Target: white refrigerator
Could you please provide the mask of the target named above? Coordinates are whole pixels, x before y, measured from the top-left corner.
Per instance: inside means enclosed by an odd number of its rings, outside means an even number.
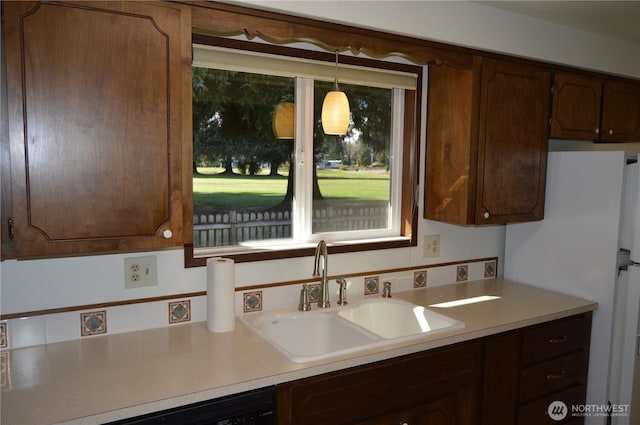
[[[609,402],[618,406],[629,406],[629,411],[609,418],[602,415],[587,416],[585,424],[640,424],[640,405],[632,400],[640,397],[638,350],[638,326],[640,306],[640,269],[633,262],[640,262],[640,224],[638,155],[617,151],[549,152],[546,187],[545,215],[543,221],[508,225],[506,229],[504,271],[505,278],[599,302],[593,317],[587,396],[587,404],[602,406]]]

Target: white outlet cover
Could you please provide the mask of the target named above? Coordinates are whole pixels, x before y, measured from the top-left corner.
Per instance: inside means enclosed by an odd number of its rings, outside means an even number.
[[[132,257],[124,259],[124,273],[125,289],[138,288],[158,285],[157,260],[157,256],[145,256],[143,257]]]

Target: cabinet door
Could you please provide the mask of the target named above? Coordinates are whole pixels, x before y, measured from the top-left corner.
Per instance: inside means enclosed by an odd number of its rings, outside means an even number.
[[[636,85],[607,81],[604,85],[604,90],[602,102],[602,110],[601,141],[622,142],[640,142],[640,85]]]
[[[189,86],[190,29],[188,10],[178,5],[132,2],[89,2],[68,3],[10,2],[3,4],[5,28],[14,233],[16,256],[48,256],[89,252],[158,248],[182,244],[181,143],[188,129],[181,109]]]
[[[428,84],[427,107],[428,111],[427,132],[424,208],[425,218],[456,224],[473,224],[475,219],[475,201],[477,146],[477,96],[476,96],[479,65],[472,68],[458,68],[444,64],[430,66],[428,74]]]
[[[520,332],[512,332],[488,337],[485,342],[485,359],[483,401],[483,425],[510,425],[514,423],[517,411],[518,399],[517,388],[518,388],[521,365],[520,358],[521,343],[522,337]]]
[[[555,138],[582,140],[598,140],[600,131],[600,109],[602,93],[602,84],[601,80],[581,76],[557,73],[554,77],[553,104],[550,137]]]
[[[451,423],[468,425],[478,423],[481,409],[480,390],[482,347],[479,342],[471,342],[454,346],[428,351],[278,385],[278,424],[283,425],[333,425],[363,423],[370,424],[385,424],[394,419],[412,418],[420,424],[428,417],[432,424]]]
[[[551,77],[551,73],[531,66],[485,59],[482,69],[476,205],[475,217],[478,224],[489,224],[539,220],[543,218],[548,145],[547,141]]]
[[[359,425],[450,425],[461,424],[464,422],[457,422],[458,411],[467,407],[463,405],[457,405],[456,400],[455,393],[451,393],[443,396],[432,401],[427,402],[417,407],[363,422],[359,422]]]

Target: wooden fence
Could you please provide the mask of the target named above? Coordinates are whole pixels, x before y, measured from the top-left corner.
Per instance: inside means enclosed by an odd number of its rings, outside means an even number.
[[[218,213],[194,215],[193,220],[193,233],[194,247],[209,247],[234,245],[247,241],[287,238],[291,237],[291,217],[289,211],[265,211],[259,212],[251,211],[233,210]],[[313,210],[313,233],[386,228],[388,221],[388,207],[348,207],[342,208],[330,207]]]

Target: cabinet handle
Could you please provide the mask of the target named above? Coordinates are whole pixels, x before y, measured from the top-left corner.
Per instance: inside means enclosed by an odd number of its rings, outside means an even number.
[[[548,340],[549,343],[552,344],[559,344],[567,342],[568,338],[567,335],[564,335],[560,337],[553,337]]]
[[[599,128],[596,128],[595,131],[596,134],[599,134],[600,132]]]
[[[566,374],[565,370],[561,370],[558,372],[554,372],[550,373],[546,376],[547,380],[556,380],[564,378]]]
[[[608,135],[613,135],[614,132],[611,128],[608,133],[610,134]]]
[[[163,236],[165,239],[169,239],[172,238],[173,235],[171,230],[167,229],[163,231]]]

